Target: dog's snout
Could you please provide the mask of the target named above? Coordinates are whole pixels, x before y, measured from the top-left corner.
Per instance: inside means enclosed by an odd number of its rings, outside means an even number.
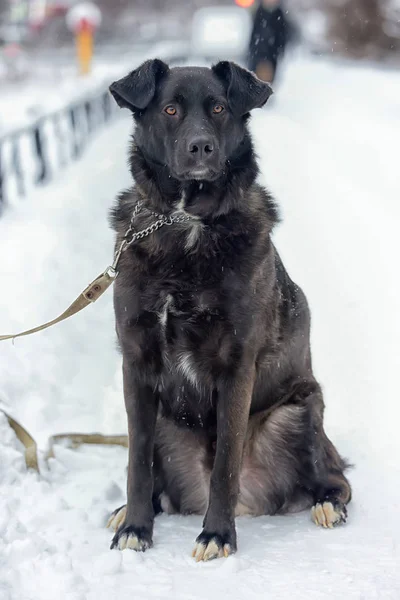
[[[188,149],[189,153],[193,155],[195,159],[202,160],[206,159],[214,152],[214,145],[211,139],[207,137],[196,137],[191,140],[188,145]]]

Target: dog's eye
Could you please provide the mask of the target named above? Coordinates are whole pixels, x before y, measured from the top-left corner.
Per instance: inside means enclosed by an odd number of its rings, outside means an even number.
[[[176,115],[177,111],[175,107],[171,105],[168,105],[164,110],[168,115],[172,116]]]
[[[213,113],[215,114],[219,114],[223,112],[224,111],[224,107],[222,105],[218,104],[213,107]]]

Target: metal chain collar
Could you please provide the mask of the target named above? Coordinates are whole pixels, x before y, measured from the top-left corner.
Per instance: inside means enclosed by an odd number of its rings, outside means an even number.
[[[114,277],[118,275],[117,267],[121,256],[134,242],[150,235],[165,225],[171,226],[176,223],[181,223],[190,221],[193,218],[189,215],[172,215],[168,216],[151,211],[143,206],[143,201],[138,201],[134,208],[130,221],[130,224],[118,249],[115,254],[113,263],[109,270]],[[134,231],[134,221],[144,207],[156,220],[147,227],[139,231]]]

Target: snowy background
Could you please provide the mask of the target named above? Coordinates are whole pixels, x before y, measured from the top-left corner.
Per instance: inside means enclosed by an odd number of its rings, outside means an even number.
[[[355,466],[349,475],[355,491],[347,525],[332,531],[317,529],[307,513],[284,517],[238,518],[239,552],[233,557],[204,564],[194,562],[190,555],[194,539],[201,530],[201,517],[158,517],[155,524],[154,549],[146,553],[108,551],[111,533],[104,527],[110,512],[125,501],[127,453],[123,448],[85,447],[75,451],[59,445],[47,466],[41,460],[42,476],[26,471],[22,448],[0,412],[0,600],[108,600],[112,598],[199,600],[225,595],[235,600],[264,598],[390,600],[400,599],[400,469],[399,406],[397,376],[400,371],[399,256],[400,179],[398,166],[400,122],[400,73],[389,66],[316,57],[300,51],[289,55],[278,80],[276,93],[265,110],[255,112],[251,123],[262,172],[261,178],[281,205],[283,219],[274,240],[291,276],[306,292],[312,309],[312,341],[315,372],[325,391],[327,432],[338,448]],[[82,158],[62,172],[51,185],[31,191],[25,200],[13,200],[0,219],[0,334],[15,333],[55,317],[110,263],[114,239],[107,223],[108,210],[118,192],[130,183],[126,150],[132,125],[129,115],[125,114],[94,138]],[[42,456],[50,435],[65,432],[118,434],[127,432],[122,394],[120,357],[116,350],[111,292],[67,322],[34,336],[0,344],[0,406],[20,421],[37,440]],[[14,119],[26,119],[25,104],[15,104]],[[0,93],[0,112],[10,111],[6,93]],[[65,88],[74,89],[71,78],[53,101],[61,104]],[[107,79],[110,66],[105,63],[98,73]],[[27,86],[24,97],[33,98]],[[88,85],[98,85],[97,75]]]

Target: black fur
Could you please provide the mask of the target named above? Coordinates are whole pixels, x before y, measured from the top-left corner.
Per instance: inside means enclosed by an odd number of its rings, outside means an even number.
[[[235,513],[270,514],[300,509],[325,500],[344,506],[350,500],[350,487],[342,472],[346,466],[323,431],[323,403],[321,391],[313,376],[309,343],[309,312],[303,291],[290,279],[269,236],[279,216],[270,194],[256,183],[258,169],[248,128],[249,110],[263,106],[272,91],[268,85],[234,63],[222,62],[212,68],[172,68],[159,61],[149,61],[110,88],[119,106],[131,108],[136,123],[129,163],[137,186],[121,194],[112,213],[112,224],[117,233],[116,248],[122,241],[136,204],[142,200],[144,207],[133,224],[140,231],[156,220],[154,212],[169,216],[190,216],[192,220],[165,226],[132,245],[121,257],[115,288],[116,329],[123,356],[124,391],[129,430],[128,498],[125,521],[116,533],[113,544],[118,546],[125,533],[144,541],[137,549],[151,546],[155,505],[171,512],[205,512],[204,529],[198,540],[201,551],[213,540],[220,551],[226,546],[228,553],[236,549]]]

